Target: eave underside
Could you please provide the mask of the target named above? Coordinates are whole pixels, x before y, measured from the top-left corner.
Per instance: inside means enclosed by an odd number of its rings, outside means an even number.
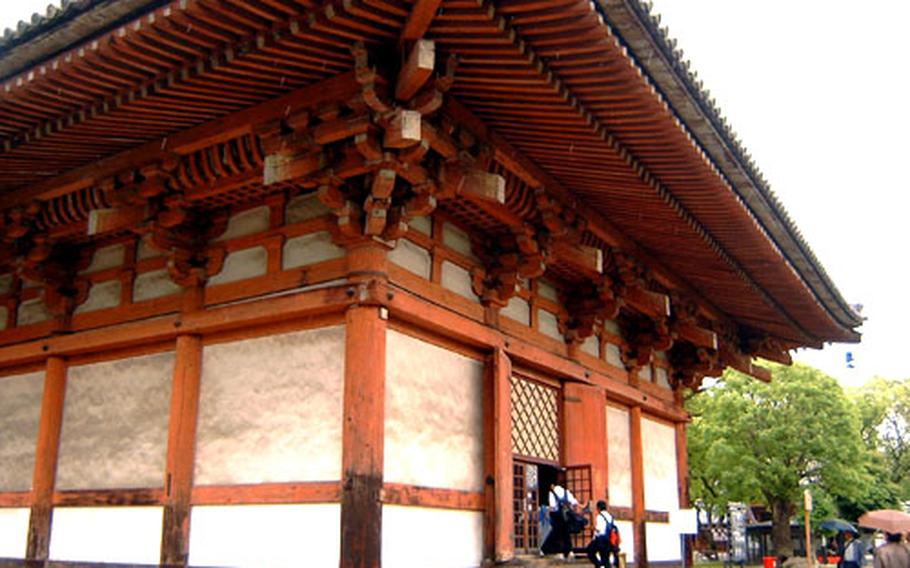
[[[453,53],[459,60],[451,95],[585,207],[591,207],[674,276],[698,292],[733,321],[795,345],[855,339],[855,333],[835,319],[777,247],[629,57],[589,2],[574,0],[483,3],[447,0],[441,5],[425,37],[435,41],[440,62]],[[412,11],[411,4],[381,0],[362,0],[340,5],[272,0],[265,2],[178,2],[9,80],[0,96],[0,136],[6,145],[0,155],[0,208],[7,209],[39,200],[58,206],[45,216],[49,232],[63,238],[84,240],[88,210],[100,206],[92,189],[110,173],[91,165],[143,145],[186,155],[199,148],[174,148],[171,142],[181,132],[353,69],[351,46],[363,40],[378,61],[391,54]],[[229,198],[207,199],[200,193],[196,206],[212,208],[262,197],[261,177],[252,174]]]

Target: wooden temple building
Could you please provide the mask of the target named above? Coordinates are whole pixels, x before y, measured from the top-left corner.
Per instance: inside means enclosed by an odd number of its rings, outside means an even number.
[[[771,377],[754,358],[788,363],[791,348],[857,340],[858,317],[847,305],[644,3],[630,0],[70,0],[0,38],[0,559],[0,566],[187,566],[463,568],[508,561],[539,546],[539,506],[552,479],[563,479],[582,500],[606,499],[618,520],[629,561],[639,566],[680,563],[679,540],[668,513],[687,505],[684,392],[729,366],[765,381]]]

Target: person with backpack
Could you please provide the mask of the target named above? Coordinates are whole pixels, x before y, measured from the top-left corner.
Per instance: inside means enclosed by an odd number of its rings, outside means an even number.
[[[613,561],[614,568],[618,567],[618,534],[613,517],[607,510],[607,503],[600,499],[596,504],[598,512],[595,522],[594,536],[587,548],[588,559],[594,564],[595,568],[608,568],[611,554],[613,555]]]
[[[548,502],[551,530],[540,547],[541,555],[559,553],[564,558],[573,558],[572,543],[569,525],[574,508],[579,505],[577,500],[570,491],[558,484],[554,483],[550,485]]]

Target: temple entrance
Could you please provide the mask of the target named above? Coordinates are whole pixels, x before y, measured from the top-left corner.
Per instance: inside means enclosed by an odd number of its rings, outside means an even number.
[[[544,523],[545,507],[548,502],[548,493],[550,485],[559,481],[560,473],[555,465],[534,463],[516,458],[513,462],[513,531],[516,552],[520,554],[536,553],[545,535],[540,531]]]

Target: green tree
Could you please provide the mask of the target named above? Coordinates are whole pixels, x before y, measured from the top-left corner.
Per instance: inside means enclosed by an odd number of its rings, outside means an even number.
[[[798,364],[791,367],[774,366],[774,378],[769,384],[729,371],[719,383],[689,400],[688,407],[694,418],[689,429],[690,463],[693,498],[717,504],[733,501],[765,504],[772,512],[772,541],[777,554],[793,556],[793,544],[790,532],[790,519],[798,510],[804,488],[811,488],[825,506],[839,499],[859,499],[868,480],[866,452],[861,440],[859,420],[838,383],[818,370]]]
[[[901,381],[876,378],[867,383],[861,388],[850,392],[850,397],[860,416],[863,441],[868,449],[879,454],[882,462],[878,467],[887,474],[881,479],[886,479],[897,488],[899,497],[905,500],[910,499],[910,381]]]

